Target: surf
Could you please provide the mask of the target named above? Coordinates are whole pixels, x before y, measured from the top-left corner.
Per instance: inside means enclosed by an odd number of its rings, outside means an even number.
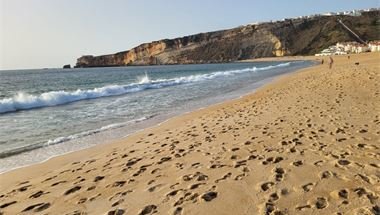
[[[143,76],[137,78],[137,82],[126,85],[109,85],[97,88],[85,90],[83,89],[78,89],[74,91],[67,91],[63,90],[46,92],[39,95],[33,95],[23,92],[19,92],[13,97],[0,100],[0,114],[38,108],[57,106],[84,100],[113,96],[118,96],[130,93],[134,93],[146,90],[173,86],[183,84],[191,83],[213,79],[218,77],[235,75],[240,73],[255,72],[273,69],[280,67],[285,67],[290,65],[290,62],[262,67],[252,67],[234,70],[218,71],[210,73],[177,77],[175,78],[151,80],[147,73]]]

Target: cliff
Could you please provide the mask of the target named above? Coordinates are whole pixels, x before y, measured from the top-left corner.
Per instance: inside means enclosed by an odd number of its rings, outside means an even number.
[[[380,40],[380,10],[376,11],[365,12],[360,16],[319,16],[311,18],[287,19],[284,21],[270,22],[254,25],[248,25],[226,30],[198,34],[172,39],[166,39],[140,45],[130,50],[108,55],[96,56],[89,55],[78,58],[76,67],[94,67],[117,66],[141,65],[182,64],[205,63],[212,63],[229,62],[239,60],[262,57],[284,56],[289,55],[305,55],[314,54],[325,48],[338,42],[349,41],[356,39],[336,21],[340,19],[348,26],[361,36],[365,40]]]

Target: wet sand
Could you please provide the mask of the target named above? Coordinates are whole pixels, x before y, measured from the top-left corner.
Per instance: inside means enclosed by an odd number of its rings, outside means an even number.
[[[345,214],[380,214],[380,52],[357,55],[334,57],[335,62],[331,70],[326,64],[304,69],[278,79],[250,95],[173,118],[159,125],[136,133],[125,139],[57,157],[43,163],[19,169],[0,175],[0,210],[1,214],[137,214]]]

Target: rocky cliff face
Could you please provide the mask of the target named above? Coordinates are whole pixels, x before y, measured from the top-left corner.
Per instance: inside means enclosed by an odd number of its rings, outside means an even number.
[[[354,30],[366,40],[380,40],[380,11],[364,12],[361,16],[325,16],[303,19],[291,19],[283,21],[258,24],[259,25],[249,25],[227,30],[198,34],[174,39],[168,39],[142,44],[130,50],[108,55],[96,56],[83,56],[77,59],[76,67],[94,67],[117,66],[141,65],[182,64],[232,62],[233,61],[253,58],[292,55],[301,55],[314,54],[327,47],[341,41],[351,41],[355,39],[338,23],[337,18],[341,19],[347,25]]]

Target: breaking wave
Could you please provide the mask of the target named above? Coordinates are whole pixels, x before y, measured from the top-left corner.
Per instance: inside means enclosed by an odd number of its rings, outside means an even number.
[[[46,107],[61,105],[83,100],[112,96],[116,96],[151,89],[156,89],[171,86],[202,81],[224,76],[228,76],[241,73],[250,72],[254,72],[289,66],[290,62],[264,67],[255,67],[236,70],[221,71],[205,74],[193,75],[167,79],[161,79],[151,80],[146,73],[144,77],[139,77],[136,83],[125,85],[112,85],[86,90],[79,89],[75,91],[63,91],[65,90],[45,92],[39,95],[33,95],[21,92],[11,98],[7,98],[0,100],[0,113],[5,113],[23,110]]]

